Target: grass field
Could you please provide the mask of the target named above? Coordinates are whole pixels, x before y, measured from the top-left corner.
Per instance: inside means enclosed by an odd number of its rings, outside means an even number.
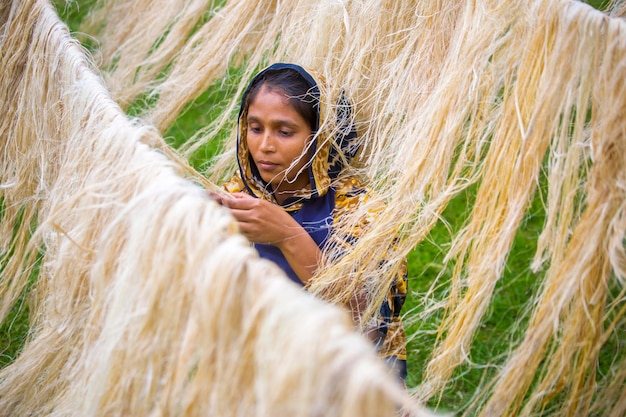
[[[478,333],[469,356],[473,365],[460,366],[440,401],[441,409],[459,410],[468,403],[481,385],[496,371],[496,367],[523,332],[524,325],[528,318],[528,301],[537,290],[538,278],[530,271],[529,266],[535,251],[536,239],[543,224],[543,212],[538,195],[537,200],[529,211],[524,226],[520,228],[503,277],[498,284],[495,295]],[[437,331],[441,314],[425,315],[423,320],[419,319],[422,310],[446,295],[448,271],[444,270],[443,259],[450,236],[448,228],[441,224],[434,228],[428,238],[411,252],[408,258],[410,294],[404,310],[416,319],[406,324],[410,338],[409,349],[409,369],[408,386],[413,387],[420,383],[423,368],[437,339]],[[207,124],[218,109],[222,99],[231,93],[227,90],[215,88],[208,91],[178,119],[175,125],[165,135],[173,146]],[[18,354],[28,333],[28,306],[22,299],[0,328],[0,367],[8,365]],[[461,227],[471,206],[472,196],[470,191],[452,201],[443,216],[453,231]],[[215,149],[206,148],[198,151],[191,159],[192,165],[202,170]],[[72,8],[61,14],[71,27],[75,27],[85,11]],[[607,1],[589,1],[594,7],[602,7]],[[616,344],[608,345],[607,350],[618,349]],[[437,406],[433,400],[429,405]]]

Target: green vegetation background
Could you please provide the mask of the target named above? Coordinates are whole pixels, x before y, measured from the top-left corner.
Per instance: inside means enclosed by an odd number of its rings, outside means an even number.
[[[543,225],[543,211],[539,198],[542,193],[538,193],[538,197],[529,211],[524,224],[520,228],[506,266],[506,272],[496,287],[496,293],[469,353],[469,359],[475,366],[462,366],[456,371],[454,379],[440,399],[429,404],[442,410],[461,410],[472,398],[485,381],[497,371],[496,367],[523,333],[528,316],[528,301],[532,298],[539,283],[537,277],[528,269],[536,248],[536,239]],[[429,237],[411,252],[408,258],[410,294],[404,308],[415,319],[406,324],[409,337],[408,354],[409,369],[408,386],[413,387],[419,384],[423,369],[437,339],[437,330],[441,317],[439,313],[420,320],[420,313],[444,296],[447,290],[446,277],[450,276],[449,271],[443,270],[443,257],[452,232],[440,224],[433,229]],[[210,122],[221,109],[225,99],[233,93],[225,84],[211,88],[185,111],[165,136],[174,147]],[[8,365],[19,353],[28,334],[28,307],[23,298],[0,328],[0,367]],[[472,195],[471,191],[452,201],[443,215],[450,225],[453,234],[462,224],[471,206]],[[86,11],[74,7],[58,7],[61,16],[73,30]],[[189,161],[199,170],[204,169],[215,149],[206,146],[194,154]],[[605,7],[609,0],[587,2],[600,10]],[[435,288],[431,290],[431,284],[441,275]],[[2,265],[9,254],[2,254]],[[0,219],[4,208],[0,201]]]

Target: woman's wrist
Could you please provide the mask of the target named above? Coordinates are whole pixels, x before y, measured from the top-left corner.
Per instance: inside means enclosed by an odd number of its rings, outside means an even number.
[[[275,246],[280,250],[296,274],[305,285],[316,271],[321,258],[321,251],[315,242],[307,232],[298,224],[296,228],[286,227],[285,230],[291,231],[285,234],[284,238],[279,241]]]

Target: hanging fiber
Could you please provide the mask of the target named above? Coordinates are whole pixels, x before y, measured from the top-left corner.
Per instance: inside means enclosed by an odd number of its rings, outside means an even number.
[[[425,244],[436,226],[448,224],[446,208],[469,194],[460,226],[450,226],[447,240],[435,242],[445,252],[441,272],[426,295],[416,295],[424,308],[405,312],[405,324],[439,316],[434,346],[418,347],[431,353],[410,392],[416,400],[437,403],[466,368],[491,369],[462,410],[467,415],[621,415],[625,407],[624,349],[609,350],[609,371],[598,366],[608,345],[623,343],[625,325],[626,145],[626,26],[623,1],[613,0],[605,13],[573,0],[491,1],[412,1],[402,0],[253,2],[242,0],[220,2],[171,0],[158,2],[98,1],[79,29],[96,40],[91,53],[101,68],[93,68],[45,2],[2,2],[2,119],[2,253],[1,318],[5,316],[28,286],[32,284],[31,334],[20,356],[0,373],[0,402],[33,397],[30,410],[88,410],[93,414],[121,410],[130,415],[166,389],[184,393],[219,408],[218,387],[202,390],[183,378],[209,378],[210,366],[200,375],[202,353],[194,351],[199,361],[176,368],[157,353],[144,361],[120,342],[127,339],[162,351],[195,349],[196,328],[185,328],[185,337],[151,326],[166,299],[173,329],[204,321],[212,312],[189,309],[189,299],[205,294],[193,285],[205,285],[224,257],[200,256],[223,250],[240,256],[223,267],[246,282],[267,266],[250,253],[225,215],[204,198],[199,186],[216,190],[235,170],[234,148],[236,113],[245,85],[260,68],[277,61],[298,63],[319,73],[330,90],[321,96],[336,97],[343,91],[353,104],[362,151],[352,166],[388,204],[375,223],[345,257],[319,268],[308,292],[338,306],[365,287],[370,303],[363,320],[374,315],[401,260]],[[527,321],[520,323],[517,336],[507,336],[508,350],[488,363],[473,363],[472,354],[501,284],[515,273],[508,262],[527,219],[538,211],[543,220],[533,253],[524,267],[538,283],[527,292]],[[218,114],[174,150],[162,138],[210,87],[229,91]],[[183,254],[168,281],[185,282],[180,300],[170,300],[169,285],[142,286],[136,277],[168,275],[149,260]],[[189,162],[208,143],[221,150],[202,173],[190,167]],[[375,383],[385,404],[407,403],[402,393]],[[153,380],[140,390],[136,376],[176,374],[172,387]],[[68,398],[87,398],[81,388],[104,402],[68,406]],[[155,224],[178,249],[157,247]],[[35,284],[27,282],[37,258],[43,258]],[[335,103],[325,102],[323,120],[333,121]],[[349,231],[361,212],[335,226]],[[147,331],[164,341],[160,348],[143,337]],[[165,221],[178,210],[181,230]],[[80,366],[99,361],[93,378]],[[245,381],[235,365],[224,374]],[[282,354],[266,347],[259,359]],[[183,405],[164,399],[162,410]],[[130,120],[120,111],[131,109],[137,120]],[[142,367],[114,367],[134,360]],[[44,381],[65,381],[37,386],[45,368]],[[62,92],[51,93],[53,85],[65,86]],[[47,348],[48,365],[38,356]],[[396,250],[380,262],[392,243]],[[108,390],[122,380],[124,389]],[[87,352],[97,341],[102,350]],[[46,41],[54,52],[42,53]],[[137,303],[122,301],[125,293]],[[92,74],[100,70],[104,83]]]
[[[277,267],[259,257],[237,231],[237,225],[227,211],[208,198],[204,189],[184,176],[184,170],[157,150],[163,139],[153,127],[125,115],[111,96],[77,41],[73,39],[51,5],[44,1],[4,2],[0,14],[2,78],[0,96],[5,110],[1,119],[2,278],[0,287],[2,318],[29,286],[29,334],[20,355],[0,372],[0,416],[33,415],[96,416],[104,415],[169,416],[392,415],[401,408],[414,415],[425,415],[380,361],[370,343],[354,331],[348,313],[305,293],[290,283]]]

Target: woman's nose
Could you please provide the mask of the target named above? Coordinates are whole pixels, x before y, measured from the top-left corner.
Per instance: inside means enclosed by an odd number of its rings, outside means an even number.
[[[276,151],[273,138],[271,134],[271,132],[266,131],[263,135],[263,137],[261,143],[261,150],[265,152],[272,152]]]

